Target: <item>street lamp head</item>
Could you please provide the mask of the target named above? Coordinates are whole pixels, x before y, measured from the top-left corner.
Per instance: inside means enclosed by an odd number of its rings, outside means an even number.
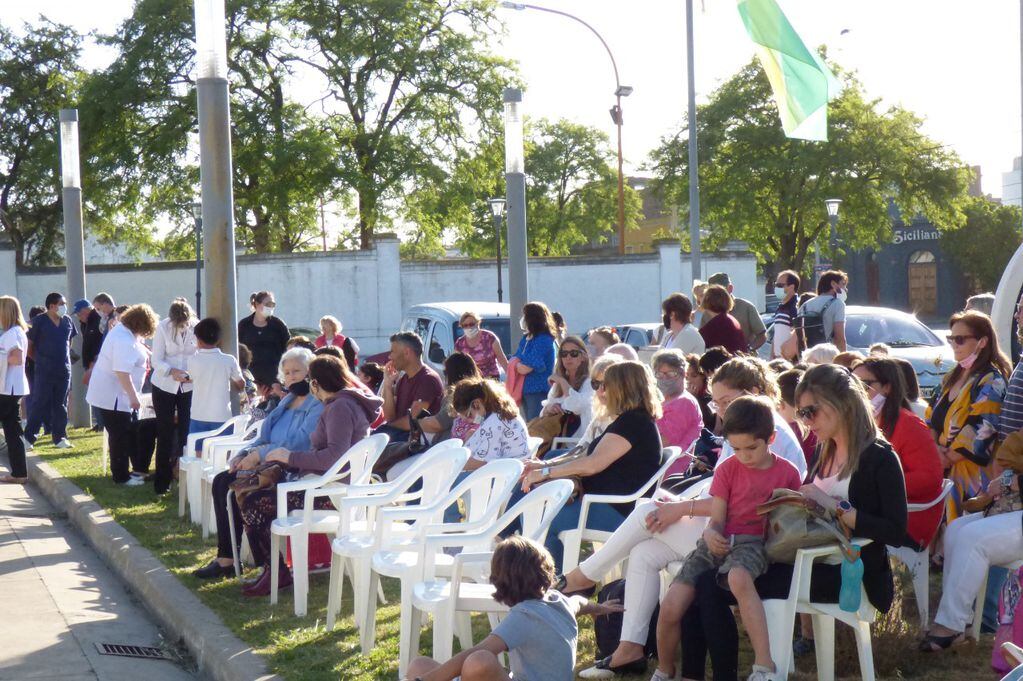
[[[634,90],[634,88],[630,86],[621,85],[616,89],[615,94],[618,97],[626,97],[632,94]]]
[[[842,201],[841,199],[826,199],[825,202],[828,216],[831,218],[837,218],[839,213],[839,208]]]
[[[197,221],[201,220],[202,216],[202,205],[201,201],[196,201],[190,204],[190,211],[193,218]]]
[[[78,125],[78,109],[61,109],[59,115],[62,183],[64,188],[81,188]]]
[[[488,201],[493,217],[502,217],[505,211],[506,202],[504,198],[493,198]]]
[[[501,2],[501,6],[508,9],[516,10],[521,11],[526,9],[526,5],[521,3],[517,3],[506,1]]]
[[[197,78],[227,78],[227,72],[225,0],[194,0],[196,40],[196,58]]]
[[[620,107],[614,104],[609,110],[610,115],[615,125],[622,125],[623,123],[622,111]]]
[[[503,94],[504,108],[506,173],[524,173],[524,155],[523,120],[521,108],[522,100],[522,92],[517,88],[506,88]]]

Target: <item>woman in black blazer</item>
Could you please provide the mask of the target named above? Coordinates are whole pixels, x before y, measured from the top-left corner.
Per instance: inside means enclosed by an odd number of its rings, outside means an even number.
[[[869,601],[876,609],[887,613],[894,599],[894,584],[886,547],[901,545],[906,533],[907,507],[904,477],[898,457],[877,429],[865,390],[859,380],[845,369],[834,365],[819,365],[808,370],[799,383],[796,394],[799,416],[818,437],[818,460],[801,491],[829,508],[838,509],[840,521],[852,530],[852,536],[872,540],[861,552],[864,569],[863,583]],[[696,599],[683,620],[683,679],[703,679],[706,654],[711,656],[715,681],[736,680],[739,648],[736,624],[730,606],[736,602],[728,591],[719,587],[714,570],[704,573],[696,582]],[[841,565],[814,564],[809,595],[813,602],[837,603],[841,584]],[[788,598],[793,570],[793,565],[773,564],[755,583],[762,600]]]

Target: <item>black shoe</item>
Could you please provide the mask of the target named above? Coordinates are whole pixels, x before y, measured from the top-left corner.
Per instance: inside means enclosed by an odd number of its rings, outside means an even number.
[[[196,570],[191,574],[200,579],[217,579],[235,576],[234,566],[221,566],[215,558],[205,567]]]
[[[608,656],[597,661],[595,665],[597,669],[610,671],[614,674],[619,675],[643,674],[647,669],[648,665],[648,660],[644,657],[613,668],[610,663],[613,656]]]
[[[596,592],[596,585],[571,592],[566,592],[567,584],[567,579],[565,575],[560,575],[557,580],[554,588],[565,596],[578,595],[582,596],[586,598],[591,598]]]

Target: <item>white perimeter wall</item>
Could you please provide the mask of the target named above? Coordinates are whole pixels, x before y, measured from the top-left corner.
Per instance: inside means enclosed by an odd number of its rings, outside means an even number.
[[[292,327],[315,328],[321,315],[331,313],[342,320],[346,333],[356,338],[367,353],[383,350],[388,336],[398,328],[403,313],[410,305],[438,301],[467,300],[496,300],[496,262],[479,260],[399,261],[397,239],[382,235],[370,251],[239,256],[238,265],[239,316],[249,314],[248,294],[266,288],[275,292],[280,317]],[[643,255],[532,259],[529,264],[530,298],[542,300],[565,316],[572,333],[601,324],[653,322],[660,318],[659,302],[674,290],[689,293],[692,279],[688,255],[681,253],[678,242],[660,242],[656,253]],[[195,269],[191,262],[87,266],[87,288],[90,297],[105,290],[119,303],[148,303],[163,316],[174,296],[184,296],[194,303]],[[66,274],[62,268],[15,268],[13,250],[0,250],[0,294],[15,295],[25,307],[40,305],[49,291],[66,291]],[[755,258],[744,250],[704,255],[703,275],[721,271],[729,273],[738,296],[750,299],[762,310],[765,293],[757,287]],[[508,292],[507,270],[504,266],[504,291]]]

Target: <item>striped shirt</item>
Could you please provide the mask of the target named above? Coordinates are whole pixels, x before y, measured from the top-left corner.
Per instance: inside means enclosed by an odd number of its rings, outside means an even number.
[[[1013,432],[1023,430],[1023,360],[1015,368],[1011,375],[1002,404],[999,423],[999,435],[1002,440]]]
[[[782,357],[782,348],[784,344],[790,338],[793,321],[797,314],[796,296],[792,296],[787,302],[780,303],[776,310],[773,321],[773,357]]]

